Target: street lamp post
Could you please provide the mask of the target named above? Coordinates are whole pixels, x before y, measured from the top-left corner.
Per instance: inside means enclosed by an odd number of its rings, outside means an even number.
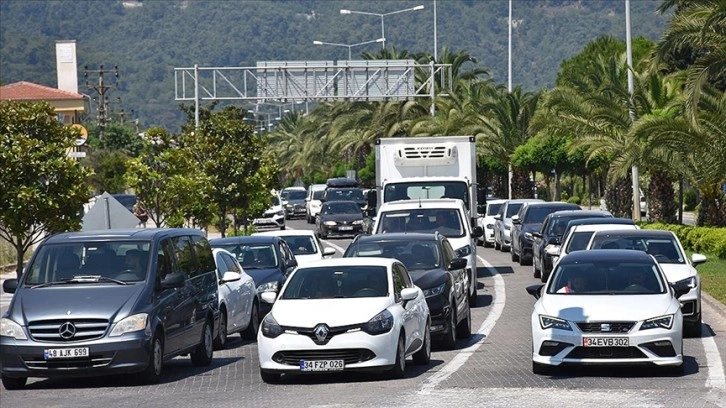
[[[335,43],[319,41],[313,41],[313,45],[326,45],[344,47],[348,47],[348,60],[352,60],[352,48],[358,46],[372,43],[381,42],[385,42],[385,38],[379,38],[377,39],[363,42],[352,44]]]
[[[377,13],[357,11],[345,9],[341,9],[339,14],[356,14],[376,16],[380,17],[381,21],[381,38],[383,38],[382,49],[385,49],[385,36],[384,17],[390,15],[396,14],[409,11],[415,11],[424,9],[424,5],[420,5],[413,7],[399,10],[387,13]]]

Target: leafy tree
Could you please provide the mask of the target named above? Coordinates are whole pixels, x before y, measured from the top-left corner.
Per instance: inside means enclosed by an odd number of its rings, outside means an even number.
[[[82,167],[77,159],[67,157],[79,134],[72,128],[63,126],[56,118],[55,110],[46,103],[8,101],[0,103],[0,129],[2,129],[0,145],[0,211],[0,238],[12,244],[17,252],[17,262],[16,273],[18,277],[22,274],[24,254],[46,235],[69,230],[77,230],[80,226],[83,204],[89,201],[90,195],[86,182],[92,172],[90,168]]]

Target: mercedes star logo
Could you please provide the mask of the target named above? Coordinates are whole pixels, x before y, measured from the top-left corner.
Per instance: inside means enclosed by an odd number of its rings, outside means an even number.
[[[319,342],[323,342],[325,341],[327,337],[329,332],[328,327],[324,324],[320,324],[314,328],[314,333]]]
[[[65,322],[60,326],[59,331],[60,336],[64,339],[69,339],[73,338],[76,333],[76,328],[73,323],[69,322]]]

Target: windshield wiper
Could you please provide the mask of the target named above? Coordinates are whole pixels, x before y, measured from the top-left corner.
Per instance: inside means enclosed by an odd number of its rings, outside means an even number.
[[[31,289],[46,287],[50,286],[67,284],[80,283],[108,282],[115,283],[121,285],[128,285],[129,283],[124,281],[111,278],[99,275],[77,275],[70,279],[65,279],[58,281],[49,282],[33,286],[31,286]]]

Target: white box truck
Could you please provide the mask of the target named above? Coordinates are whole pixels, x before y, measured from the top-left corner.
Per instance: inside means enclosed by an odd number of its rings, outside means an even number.
[[[423,198],[457,198],[463,200],[468,210],[471,227],[477,226],[476,144],[474,136],[442,136],[440,137],[421,137],[383,138],[377,139],[375,148],[376,170],[376,185],[378,209],[385,202]]]

